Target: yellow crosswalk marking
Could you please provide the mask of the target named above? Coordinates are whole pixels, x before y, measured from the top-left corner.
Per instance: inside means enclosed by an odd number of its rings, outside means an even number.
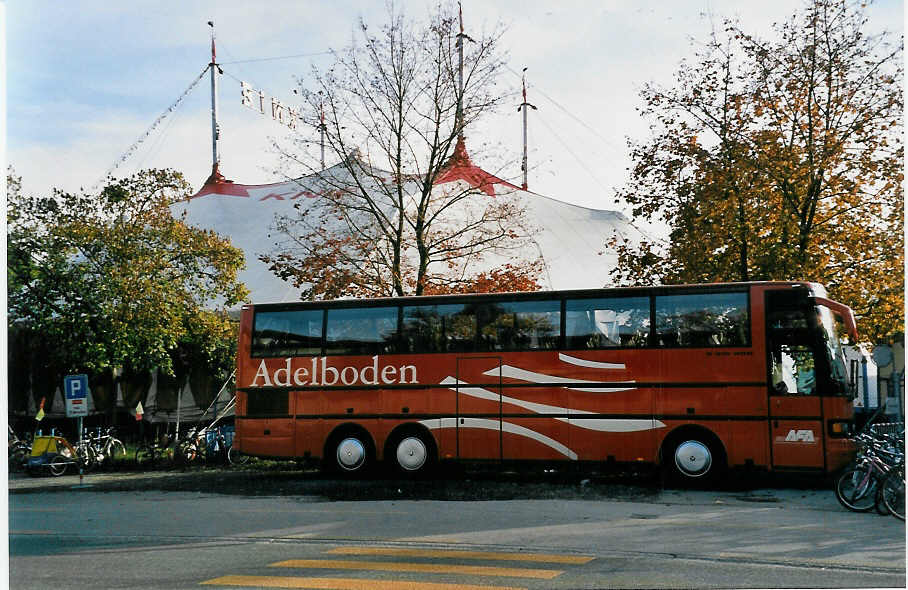
[[[389,556],[449,559],[496,560],[530,562],[541,562],[565,564],[586,564],[596,558],[589,556],[580,556],[534,553],[496,552],[488,552],[457,550],[438,550],[368,547],[338,547],[326,553],[338,555],[380,555]]]
[[[526,588],[498,586],[486,586],[394,580],[361,579],[349,578],[323,578],[235,575],[230,575],[201,582],[202,585],[239,586],[265,588],[289,588],[313,590],[526,590]]]
[[[330,560],[303,559],[295,559],[274,563],[269,566],[274,567],[361,570],[368,570],[449,574],[457,574],[514,577],[544,579],[552,579],[564,572],[560,570],[493,567],[489,566],[471,566],[450,564],[405,563],[372,561]]]

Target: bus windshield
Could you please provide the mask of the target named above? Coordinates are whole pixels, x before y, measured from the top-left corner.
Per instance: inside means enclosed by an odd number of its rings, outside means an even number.
[[[830,379],[835,383],[841,386],[840,391],[844,394],[850,394],[845,357],[836,324],[836,320],[832,311],[824,306],[818,306],[817,308],[825,345],[826,352],[830,367]]]

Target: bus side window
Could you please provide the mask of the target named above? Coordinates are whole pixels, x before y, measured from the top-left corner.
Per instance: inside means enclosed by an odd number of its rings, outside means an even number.
[[[586,310],[570,310],[566,312],[566,348],[573,349],[591,348],[588,335],[593,333],[594,327],[592,316],[593,312]]]
[[[565,330],[567,347],[574,349],[596,349],[626,347],[645,347],[648,343],[650,328],[650,309],[648,297],[617,297],[615,298],[583,299],[570,299],[566,301],[566,323]]]
[[[524,302],[502,301],[487,304],[481,307],[478,315],[480,322],[480,344],[483,351],[534,350],[552,349],[557,348],[560,335],[560,302],[555,299],[545,301],[528,301]]]
[[[660,347],[674,347],[703,348],[725,346],[746,346],[750,345],[748,295],[744,293],[728,292],[724,293],[703,293],[656,296],[656,328]]]

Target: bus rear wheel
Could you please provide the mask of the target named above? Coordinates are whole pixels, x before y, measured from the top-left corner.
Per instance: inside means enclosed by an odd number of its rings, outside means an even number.
[[[407,477],[421,476],[431,471],[437,461],[437,452],[435,444],[430,435],[416,430],[409,430],[395,436],[387,447],[386,457],[393,459],[392,468],[400,475]]]

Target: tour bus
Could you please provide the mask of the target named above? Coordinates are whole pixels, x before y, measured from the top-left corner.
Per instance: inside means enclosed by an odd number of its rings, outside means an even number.
[[[511,461],[584,462],[603,465],[644,462],[661,466],[674,479],[693,483],[713,479],[730,467],[833,472],[852,459],[853,386],[849,383],[838,330],[839,322],[856,341],[857,333],[851,308],[828,299],[824,286],[807,282],[755,282],[743,283],[417,297],[248,305],[243,308],[239,333],[235,446],[243,453],[261,457],[321,460],[324,467],[343,475],[359,474],[378,465],[404,476],[423,473],[444,460],[503,463]]]

